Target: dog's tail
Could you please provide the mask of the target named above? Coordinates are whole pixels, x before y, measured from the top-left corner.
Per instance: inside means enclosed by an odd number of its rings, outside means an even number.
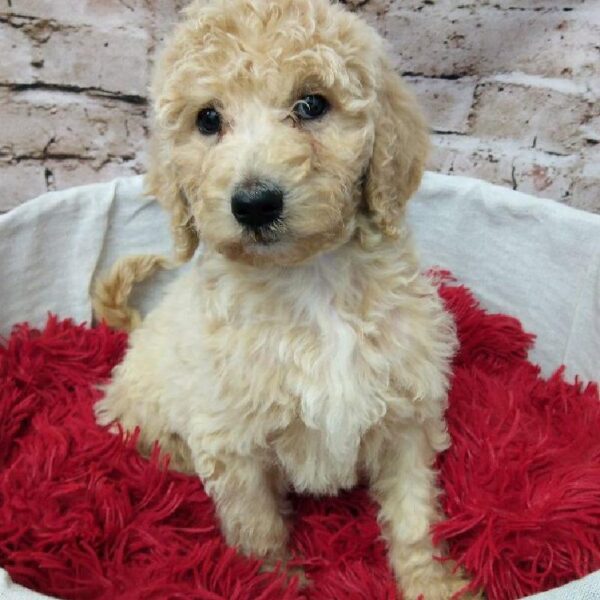
[[[140,313],[128,305],[128,301],[135,284],[144,281],[159,269],[171,269],[180,265],[181,261],[172,259],[159,255],[135,255],[122,258],[115,263],[107,274],[96,281],[92,293],[92,303],[95,316],[98,321],[104,320],[109,326],[128,331],[135,329],[141,322]]]

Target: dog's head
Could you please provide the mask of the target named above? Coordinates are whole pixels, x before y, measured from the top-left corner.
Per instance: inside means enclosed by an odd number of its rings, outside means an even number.
[[[292,264],[349,241],[360,223],[368,221],[385,235],[393,235],[407,201],[420,182],[427,150],[427,131],[417,105],[387,62],[382,42],[374,31],[352,14],[326,0],[200,0],[191,5],[160,60],[153,85],[155,124],[148,188],[171,211],[177,251],[181,258],[188,258],[200,239],[229,258],[255,264]]]

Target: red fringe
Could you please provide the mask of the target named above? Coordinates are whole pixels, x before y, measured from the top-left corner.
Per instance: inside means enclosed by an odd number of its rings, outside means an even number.
[[[217,527],[212,504],[196,478],[166,471],[156,452],[146,461],[135,452],[135,436],[112,436],[94,423],[92,407],[101,394],[95,386],[106,381],[126,350],[126,337],[103,326],[92,329],[50,316],[43,332],[19,324],[0,349],[0,563],[17,582],[49,594],[70,599],[183,600],[398,600],[376,519],[376,509],[363,488],[332,498],[295,498],[296,516],[292,544],[297,564],[306,570],[312,585],[304,591],[280,573],[259,573],[260,563],[241,557],[225,545]],[[448,285],[448,279],[439,291],[456,318],[461,345],[455,364],[448,419],[454,446],[439,459],[443,506],[448,518],[434,529],[437,542],[446,541],[450,555],[473,576],[473,588],[483,586],[490,600],[509,600],[557,586],[600,568],[600,405],[596,386],[564,382],[562,369],[545,381],[526,357],[534,337],[524,332],[516,319],[484,312],[466,288]]]

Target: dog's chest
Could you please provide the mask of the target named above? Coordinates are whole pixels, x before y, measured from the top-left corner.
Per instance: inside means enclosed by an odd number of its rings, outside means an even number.
[[[364,333],[371,325],[362,320],[359,309],[360,295],[353,290],[346,274],[314,269],[295,280],[291,278],[280,285],[263,287],[261,295],[245,294],[234,306],[235,316],[222,339],[220,368],[230,387],[235,384],[237,398],[257,408],[253,413],[261,426],[256,429],[264,434],[288,478],[296,489],[324,493],[351,486],[356,480],[360,445],[363,434],[385,414],[387,387],[386,361],[382,359],[381,349],[374,346],[373,337]],[[345,293],[355,294],[354,303],[346,297]]]
[[[372,351],[371,342],[361,334],[359,316],[342,303],[328,282],[317,280],[298,293],[294,300],[291,314],[295,316],[290,329],[282,335],[280,328],[274,325],[272,340],[278,338],[279,352],[284,373],[281,392],[295,404],[297,417],[274,440],[273,447],[288,478],[297,490],[331,494],[342,488],[348,488],[356,483],[361,439],[366,430],[384,414],[385,406],[381,399],[377,369],[368,356]]]

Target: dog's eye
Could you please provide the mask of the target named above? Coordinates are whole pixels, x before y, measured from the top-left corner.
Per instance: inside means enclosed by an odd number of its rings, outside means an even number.
[[[222,122],[221,120],[221,116],[217,110],[211,107],[201,110],[198,114],[196,124],[199,131],[204,135],[213,135],[218,133],[221,129]]]
[[[295,115],[300,119],[307,120],[315,119],[326,113],[329,108],[329,103],[322,95],[307,95],[296,103],[293,110]]]

